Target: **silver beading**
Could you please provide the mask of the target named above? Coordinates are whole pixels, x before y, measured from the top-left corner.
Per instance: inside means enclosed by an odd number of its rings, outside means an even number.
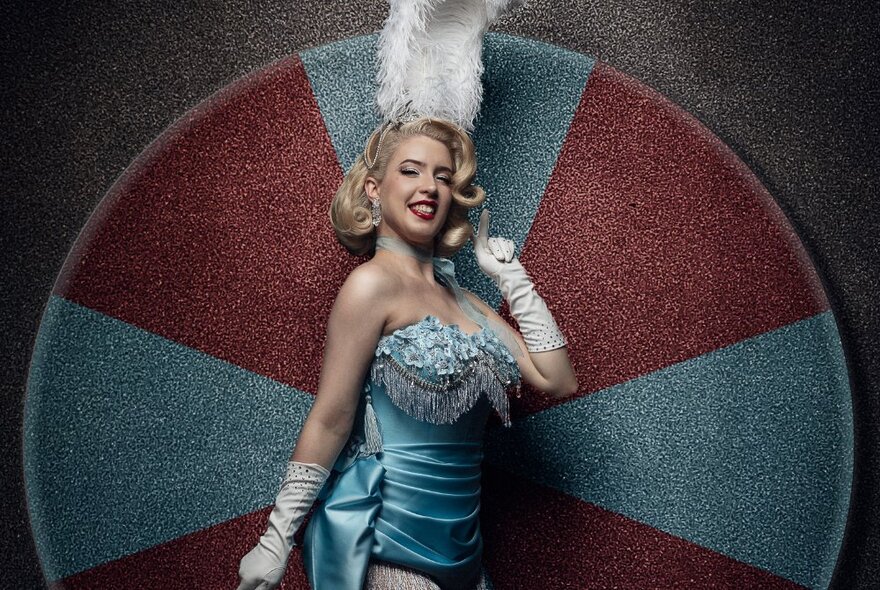
[[[371,211],[372,223],[373,227],[378,227],[381,221],[381,210],[380,205],[378,200],[372,200],[371,203]]]
[[[387,132],[391,127],[391,124],[385,124],[382,128],[379,135],[376,152],[371,163],[369,160],[367,151],[369,147],[368,144],[363,156],[365,164],[368,170],[371,170],[375,165],[378,159],[381,149],[382,142]]]

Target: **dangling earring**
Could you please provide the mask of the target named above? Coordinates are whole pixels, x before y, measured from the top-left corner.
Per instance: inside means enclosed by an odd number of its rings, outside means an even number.
[[[380,224],[381,218],[381,212],[379,202],[378,200],[371,201],[371,206],[372,224],[375,228]]]

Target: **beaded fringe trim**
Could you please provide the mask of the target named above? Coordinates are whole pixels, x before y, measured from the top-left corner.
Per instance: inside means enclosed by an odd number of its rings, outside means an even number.
[[[371,371],[372,381],[383,384],[389,397],[394,404],[410,416],[418,420],[434,424],[451,424],[474,406],[484,392],[505,426],[510,426],[509,405],[506,389],[511,383],[500,376],[492,363],[481,357],[468,368],[467,379],[455,379],[442,384],[430,382],[410,371],[391,356],[384,356],[374,362]]]
[[[363,455],[372,455],[383,451],[383,445],[381,435],[379,431],[378,422],[372,403],[372,397],[368,394],[366,398],[366,402],[364,422],[364,434],[365,440],[361,451]]]

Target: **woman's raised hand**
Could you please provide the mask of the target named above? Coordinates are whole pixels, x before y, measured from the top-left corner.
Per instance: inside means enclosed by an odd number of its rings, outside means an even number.
[[[505,266],[515,260],[515,243],[509,239],[497,237],[488,237],[489,217],[489,209],[484,209],[480,217],[477,231],[473,238],[474,247],[478,264],[481,270],[492,278],[496,278],[504,270]]]
[[[516,319],[529,353],[549,351],[566,346],[566,340],[556,324],[548,308],[543,300],[536,292],[529,276],[514,254],[514,244],[510,240],[488,237],[488,210],[484,210],[481,214],[477,232],[473,240],[478,264],[483,272],[494,280],[509,306],[510,312]]]

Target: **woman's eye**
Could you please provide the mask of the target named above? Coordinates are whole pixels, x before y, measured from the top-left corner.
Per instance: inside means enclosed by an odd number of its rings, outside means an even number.
[[[410,169],[402,169],[401,173],[408,176],[413,176],[418,174],[418,171],[414,169],[408,168]]]
[[[451,182],[451,178],[447,176],[438,176],[437,179],[445,184],[450,184]]]

